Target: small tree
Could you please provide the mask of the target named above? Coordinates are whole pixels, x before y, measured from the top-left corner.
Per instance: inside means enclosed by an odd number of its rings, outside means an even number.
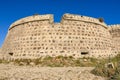
[[[104,19],[101,17],[97,19],[101,22],[104,22]]]

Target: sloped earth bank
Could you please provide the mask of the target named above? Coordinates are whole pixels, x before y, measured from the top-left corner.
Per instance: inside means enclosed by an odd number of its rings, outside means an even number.
[[[30,66],[17,66],[10,64],[0,64],[0,80],[105,80],[104,78],[96,76],[90,73],[90,71],[94,68],[92,67],[44,67],[34,66],[36,67]]]

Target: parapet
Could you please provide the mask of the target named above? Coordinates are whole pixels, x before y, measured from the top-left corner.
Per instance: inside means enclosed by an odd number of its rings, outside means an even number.
[[[48,14],[44,15],[35,15],[23,18],[15,22],[11,25],[10,24],[10,28],[8,29],[10,29],[15,26],[21,24],[28,22],[35,21],[45,20],[49,20],[51,24],[52,22],[53,24],[54,18],[53,20],[53,15],[51,14]]]
[[[116,25],[111,25],[107,26],[110,28],[107,29],[111,30],[116,29],[120,29],[120,24],[114,24]]]
[[[18,25],[29,22],[36,21],[40,21],[49,20],[51,24],[54,23],[54,18],[52,14],[48,14],[44,15],[35,15],[23,18],[15,22],[11,25],[10,26],[9,30],[16,26],[17,25]],[[102,22],[98,19],[90,17],[78,15],[70,14],[67,13],[63,15],[61,22],[62,24],[62,21],[67,20],[71,20],[80,21],[92,23],[101,25],[102,26],[105,28],[108,28],[106,24],[103,22]]]
[[[66,13],[65,15],[64,13],[62,20],[73,20],[80,21],[89,22],[101,25],[105,27],[106,29],[107,27],[107,26],[104,22],[100,22],[100,20],[95,18],[84,16],[71,14]]]

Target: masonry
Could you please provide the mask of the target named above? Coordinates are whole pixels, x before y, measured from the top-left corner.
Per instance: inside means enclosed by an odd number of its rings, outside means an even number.
[[[32,59],[46,56],[48,55],[53,57],[61,55],[64,56],[72,56],[76,58],[87,57],[103,58],[112,57],[116,55],[117,55],[120,50],[120,25],[117,25],[112,26],[112,25],[109,27],[103,22],[99,19],[85,16],[70,14],[64,14],[62,18],[60,23],[54,23],[54,19],[52,14],[49,14],[45,15],[35,15],[24,18],[21,19],[13,23],[10,27],[7,35],[3,45],[1,49],[2,58],[7,59],[19,59],[28,58]],[[116,26],[118,27],[116,28],[115,26]]]

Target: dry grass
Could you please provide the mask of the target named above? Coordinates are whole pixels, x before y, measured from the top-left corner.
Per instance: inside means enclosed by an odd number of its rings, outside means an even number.
[[[71,56],[67,57],[59,56],[54,57],[46,56],[47,57],[42,58],[44,57],[41,57],[37,59],[22,59],[20,60],[18,59],[10,61],[1,60],[1,63],[11,63],[11,62],[15,64],[16,65],[22,66],[26,65],[30,66],[28,65],[31,65],[32,62],[34,65],[38,65],[44,67],[44,66],[48,67],[46,66],[53,67],[92,67],[96,66],[96,65],[98,62],[98,60],[94,58],[78,58],[76,59]]]

